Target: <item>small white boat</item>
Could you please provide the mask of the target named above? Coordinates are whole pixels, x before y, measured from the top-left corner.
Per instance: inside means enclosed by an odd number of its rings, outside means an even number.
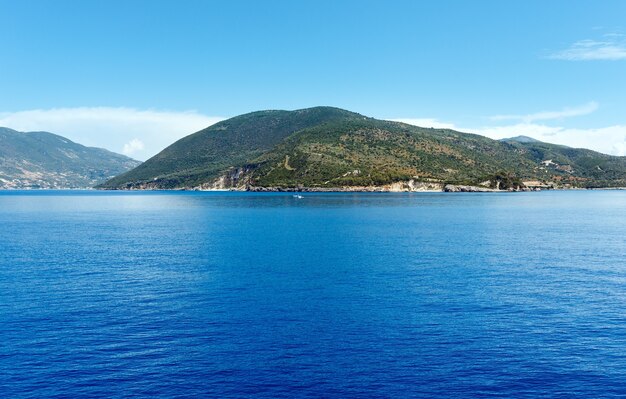
[[[303,196],[298,194],[294,194],[293,197],[294,198],[298,199],[302,199],[304,198]]]

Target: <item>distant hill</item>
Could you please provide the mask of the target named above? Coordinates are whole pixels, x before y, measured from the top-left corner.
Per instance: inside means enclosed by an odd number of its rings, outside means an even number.
[[[0,128],[0,189],[13,188],[86,188],[91,187],[139,165],[140,161],[99,148],[86,147],[54,134],[46,132],[20,132],[6,128]]]
[[[232,188],[245,189],[302,187],[320,189],[381,186],[407,181],[465,185],[484,185],[503,188],[500,183],[521,185],[522,181],[531,180],[559,186],[598,187],[626,185],[626,157],[609,156],[592,151],[550,144],[521,136],[505,140],[493,140],[482,136],[445,129],[424,128],[366,117],[356,113],[330,107],[316,107],[294,111],[261,111],[243,115],[226,120],[179,140],[138,167],[106,182],[98,187],[115,189],[176,188]]]
[[[540,141],[528,136],[520,135],[515,137],[502,139],[500,140],[503,141],[516,142],[523,143],[536,143],[540,142]]]

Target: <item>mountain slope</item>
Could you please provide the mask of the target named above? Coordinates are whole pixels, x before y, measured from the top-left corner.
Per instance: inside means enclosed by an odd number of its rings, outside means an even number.
[[[241,165],[265,153],[294,132],[332,120],[363,117],[354,113],[330,107],[317,107],[296,111],[260,111],[243,115],[223,121],[181,139],[168,147],[135,169],[112,179],[102,186],[106,188],[129,188],[148,183],[157,188],[174,188],[198,185],[215,178],[223,171],[232,166]]]
[[[84,188],[91,187],[112,177],[137,166],[140,162],[125,156],[102,149],[82,146],[63,137],[47,132],[29,132],[25,133],[6,128],[0,128],[0,188]]]
[[[526,139],[493,140],[479,135],[463,133],[445,129],[427,129],[401,123],[372,119],[355,113],[327,107],[319,107],[296,111],[262,111],[229,119],[178,141],[139,167],[104,184],[102,188],[213,188],[306,187],[324,189],[343,187],[378,186],[412,180],[417,181],[476,185],[487,180],[492,187],[503,178],[512,181],[531,180],[585,187],[626,185],[626,158],[610,156],[587,150],[574,149]]]
[[[516,150],[536,163],[540,164],[540,170],[547,172],[548,176],[557,182],[569,183],[581,187],[626,187],[626,157],[612,156],[586,149],[582,149],[547,143],[536,140],[529,142],[506,142]]]

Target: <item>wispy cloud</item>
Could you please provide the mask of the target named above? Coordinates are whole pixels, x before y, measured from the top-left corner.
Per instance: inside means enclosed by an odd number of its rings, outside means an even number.
[[[569,48],[552,53],[547,57],[551,59],[573,61],[583,61],[606,60],[613,61],[626,59],[626,38],[623,34],[617,33],[609,33],[604,35],[600,40],[587,39],[578,41],[572,44]]]
[[[416,126],[425,127],[430,128],[430,127],[434,128],[447,129],[457,129],[453,123],[443,122],[433,118],[397,118],[395,119],[390,119],[391,121],[400,122]]]
[[[141,160],[147,159],[178,139],[220,121],[225,118],[204,115],[194,111],[174,111],[142,110],[130,108],[96,107],[82,107],[76,108],[38,109],[7,113],[0,113],[0,126],[7,127],[21,131],[49,131],[66,137],[81,144],[105,148],[117,152],[122,152]]]
[[[523,115],[498,115],[492,116],[488,119],[495,121],[512,120],[518,120],[528,124],[536,121],[560,119],[586,115],[593,113],[599,108],[599,104],[593,101],[583,105],[575,107],[567,107],[557,111],[543,111],[535,113]]]

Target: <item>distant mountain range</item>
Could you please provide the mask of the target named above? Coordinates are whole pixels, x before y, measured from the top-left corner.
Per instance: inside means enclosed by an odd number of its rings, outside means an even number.
[[[225,120],[177,141],[141,165],[106,182],[98,187],[109,189],[239,189],[247,190],[310,189],[314,190],[387,188],[405,190],[428,188],[442,188],[447,184],[464,185],[503,189],[520,188],[525,184],[543,187],[603,187],[626,186],[626,157],[611,156],[584,149],[577,149],[546,143],[524,136],[501,140],[445,129],[422,128],[402,123],[379,120],[333,107],[317,107],[293,111],[259,111]]]
[[[30,188],[87,188],[95,185],[138,166],[140,162],[123,155],[118,154],[99,148],[85,147],[61,136],[46,132],[20,132],[6,128],[0,128],[0,189],[13,188],[19,189]]]

